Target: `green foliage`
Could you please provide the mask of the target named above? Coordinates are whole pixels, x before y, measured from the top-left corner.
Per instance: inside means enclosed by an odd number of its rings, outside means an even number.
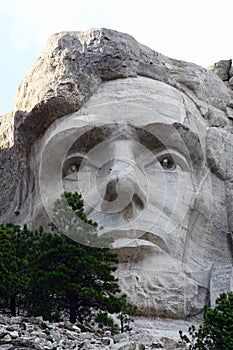
[[[119,306],[119,311],[118,318],[120,321],[120,330],[123,334],[123,332],[132,330],[132,328],[130,326],[131,322],[133,322],[134,321],[132,317],[129,316],[134,315],[135,315],[136,311],[136,307],[126,302],[126,295],[122,295],[122,296],[118,301]]]
[[[118,314],[121,322],[121,330],[128,330],[126,323],[130,321],[125,314],[135,309],[127,303],[125,294],[121,297],[118,282],[112,273],[117,269],[118,256],[107,248],[99,248],[87,245],[82,245],[79,240],[71,240],[67,235],[47,232],[41,227],[38,231],[30,231],[25,224],[24,228],[10,224],[0,226],[0,309],[8,309],[12,315],[16,315],[16,310],[26,312],[30,315],[41,316],[50,321],[58,321],[64,312],[69,314],[70,321],[74,323],[77,319],[81,323],[96,319],[99,324],[107,326],[114,330],[116,328],[109,314]],[[84,205],[81,195],[65,193],[56,204],[56,212],[55,219],[66,226],[76,219],[69,215],[62,219],[62,212],[71,210],[78,218],[79,237],[83,237],[87,244],[94,236],[96,242],[103,243],[104,239],[99,239],[96,230],[97,224],[89,220],[83,212]],[[89,232],[84,231],[86,226],[82,226],[83,222],[91,228]],[[64,200],[68,200],[68,209],[64,204]],[[78,223],[73,229],[73,235]]]
[[[117,313],[117,317],[119,321],[119,325],[114,323],[112,317],[109,317],[109,315],[106,311],[104,312],[98,312],[95,318],[95,320],[99,325],[101,328],[106,327],[110,328],[113,332],[116,331],[120,330],[122,333],[128,331],[132,330],[131,326],[129,325],[134,321],[132,317],[131,316],[135,315],[136,311],[136,307],[128,303],[127,303],[125,293],[118,298],[114,300],[114,303],[112,303],[112,308],[111,312],[113,312]]]
[[[14,317],[16,314],[16,308],[18,306],[19,301],[22,302],[22,296],[27,288],[29,280],[28,269],[31,258],[34,253],[34,247],[36,244],[39,233],[37,231],[34,233],[28,230],[26,225],[22,229],[18,226],[10,224],[2,224],[0,227],[0,281],[0,296],[2,308],[6,307],[6,308],[10,307],[10,312]]]
[[[193,326],[190,327],[188,332],[190,337],[184,335],[182,331],[180,331],[180,335],[182,342],[188,345],[187,349],[195,349],[204,350],[208,349],[219,350],[233,350],[233,292],[229,292],[227,293],[222,293],[217,299],[215,308],[212,309],[206,306],[205,305],[204,312],[204,324],[197,329]]]
[[[89,220],[84,212],[84,202],[82,198],[82,195],[77,193],[64,192],[60,199],[56,201],[53,209],[54,215],[53,214],[52,224],[53,230],[65,235],[75,241],[81,244],[96,247],[102,247],[109,248],[112,242],[113,242],[113,238],[99,235],[98,236],[97,229],[98,224],[90,219]]]
[[[99,311],[96,315],[94,320],[98,325],[101,328],[107,328],[111,330],[113,332],[117,332],[119,329],[119,327],[114,323],[113,318],[109,316],[109,314],[105,311],[106,312]]]
[[[27,300],[31,313],[36,316],[41,315],[48,319],[48,315],[58,314],[60,310],[65,309],[70,313],[70,322],[75,322],[77,317],[81,323],[90,317],[93,309],[110,309],[115,299],[114,295],[120,290],[116,279],[111,273],[117,268],[109,264],[109,262],[116,263],[116,255],[108,251],[101,251],[94,248],[84,246],[82,247],[65,237],[53,236],[51,240],[53,247],[42,252],[34,262],[31,271],[30,293]],[[44,311],[44,302],[49,301],[49,306]],[[38,304],[37,295],[40,295],[40,299],[45,301]]]

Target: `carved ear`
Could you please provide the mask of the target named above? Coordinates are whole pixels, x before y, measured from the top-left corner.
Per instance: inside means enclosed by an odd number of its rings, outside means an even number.
[[[213,127],[208,130],[206,138],[206,149],[207,163],[213,173],[223,180],[228,180],[233,178],[233,134],[226,130],[215,127]]]

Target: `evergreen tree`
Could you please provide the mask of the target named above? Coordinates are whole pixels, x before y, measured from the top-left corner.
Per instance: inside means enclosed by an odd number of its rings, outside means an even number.
[[[97,233],[97,223],[92,221],[87,218],[84,212],[84,205],[81,194],[65,192],[59,200],[55,203],[53,223],[52,226],[54,231],[59,227],[58,235],[51,235],[42,239],[40,245],[40,249],[41,253],[33,263],[33,268],[31,273],[30,288],[30,293],[27,299],[30,310],[34,315],[42,315],[49,319],[57,318],[61,310],[67,310],[69,313],[70,321],[74,323],[78,319],[82,324],[85,320],[93,319],[98,311],[114,313],[118,313],[127,308],[133,310],[127,302],[125,296],[116,296],[120,291],[117,280],[112,273],[116,270],[116,265],[118,261],[116,254],[111,252],[109,248],[106,248],[112,240],[111,238],[99,237]],[[41,300],[47,301],[47,308],[45,308],[46,302],[40,303],[36,302],[36,295],[40,295]],[[45,250],[45,244],[48,244]]]
[[[82,245],[85,245],[94,247],[109,248],[113,241],[113,237],[109,237],[98,235],[97,230],[98,224],[90,219],[89,220],[84,212],[84,202],[82,198],[82,195],[77,193],[64,192],[60,199],[56,200],[53,211],[54,212],[52,225],[53,229],[61,234],[63,234]]]
[[[28,262],[25,256],[25,252],[21,255],[18,250],[16,242],[16,237],[15,233],[20,231],[20,227],[9,224],[5,225],[0,225],[0,296],[1,304],[2,308],[9,308],[12,316],[16,316],[16,308],[17,304],[16,300],[24,291],[27,288],[28,278],[26,271],[27,266]]]
[[[29,315],[42,316],[46,319],[53,321],[59,320],[61,313],[68,312],[70,321],[74,323],[77,319],[82,323],[87,320],[95,320],[107,326],[113,323],[108,313],[120,313],[121,325],[125,326],[127,321],[126,310],[133,311],[133,307],[126,302],[126,297],[119,295],[120,291],[117,280],[113,274],[117,267],[117,255],[111,252],[109,248],[104,247],[110,243],[109,238],[99,238],[97,231],[97,224],[86,217],[83,210],[84,205],[81,195],[65,193],[60,200],[56,203],[55,222],[64,225],[71,223],[69,228],[74,241],[60,232],[56,233],[46,233],[42,227],[36,231],[29,231],[26,225],[22,228],[11,224],[0,225],[0,308],[6,307],[10,309],[12,316],[16,315],[16,307],[22,307]],[[71,215],[70,211],[79,219],[73,227],[72,219],[75,223],[76,218]],[[94,243],[103,248],[87,245],[90,243]],[[68,208],[64,205],[64,200],[68,200]],[[80,236],[86,244],[80,244]],[[88,223],[88,231],[85,231],[86,225]],[[65,210],[65,217],[61,215]]]
[[[41,315],[50,320],[57,319],[60,311],[66,309],[68,310],[70,317],[70,321],[74,323],[78,317],[79,322],[83,322],[92,316],[92,310],[103,309],[115,311],[113,305],[117,298],[113,296],[120,291],[117,281],[111,273],[117,268],[109,263],[117,263],[116,255],[103,249],[102,250],[85,246],[82,247],[66,237],[62,237],[55,235],[46,235],[42,238],[50,242],[51,248],[41,251],[40,255],[35,259],[30,270],[30,279],[29,288],[30,292],[27,298],[27,304],[31,313],[36,316]],[[39,301],[36,297],[40,295]]]
[[[189,329],[189,337],[185,335],[180,330],[180,336],[183,343],[187,344],[187,349],[210,350],[208,349],[217,350],[233,350],[233,292],[229,292],[227,293],[222,293],[217,299],[215,308],[212,309],[206,306],[205,305],[204,312],[204,324],[202,325],[196,330],[195,326],[191,326]]]

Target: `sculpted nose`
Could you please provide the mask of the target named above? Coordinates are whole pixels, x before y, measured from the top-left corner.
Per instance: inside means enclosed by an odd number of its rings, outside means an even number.
[[[117,178],[108,182],[107,187],[106,185],[106,190],[104,198],[105,201],[110,202],[111,202],[117,199],[118,195],[117,190],[118,178]]]
[[[112,166],[110,170],[110,174],[106,180],[106,184],[104,196],[102,205],[101,210],[108,213],[117,213],[121,212],[124,218],[128,221],[132,219],[137,215],[139,211],[143,210],[145,205],[146,197],[141,185],[142,175],[136,164],[134,164],[128,161],[120,160],[116,160]]]
[[[131,183],[133,176],[135,179],[135,175],[134,173],[135,171],[133,166],[129,161],[121,160],[114,160],[112,165],[110,169],[110,174],[107,179],[106,185],[106,189],[105,193],[104,198],[105,201],[110,202],[114,201],[118,198],[120,193],[122,196],[122,201],[123,199],[123,189],[125,193],[125,197],[129,198],[128,197],[127,192],[132,189],[132,183],[130,186],[130,181]]]

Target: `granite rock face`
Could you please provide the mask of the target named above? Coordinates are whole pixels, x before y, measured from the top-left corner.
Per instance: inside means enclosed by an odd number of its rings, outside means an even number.
[[[231,73],[231,61],[217,66],[217,74],[194,64],[170,59],[138,43],[129,35],[105,29],[95,29],[85,32],[64,32],[52,36],[43,52],[23,79],[19,87],[13,111],[1,117],[0,154],[1,183],[0,213],[2,222],[25,223],[34,228],[42,224],[46,227],[52,221],[54,201],[65,191],[80,191],[84,197],[86,214],[104,227],[98,234],[114,236],[113,249],[119,253],[120,262],[117,274],[122,288],[128,295],[130,301],[138,306],[138,313],[144,316],[182,319],[201,313],[204,304],[213,301],[218,291],[233,290],[232,274],[233,188],[232,182],[233,174],[233,95],[226,82]]]
[[[228,87],[232,90],[233,90],[233,72],[232,59],[228,59],[230,60],[222,60],[215,63],[209,67],[208,68],[220,77]]]

